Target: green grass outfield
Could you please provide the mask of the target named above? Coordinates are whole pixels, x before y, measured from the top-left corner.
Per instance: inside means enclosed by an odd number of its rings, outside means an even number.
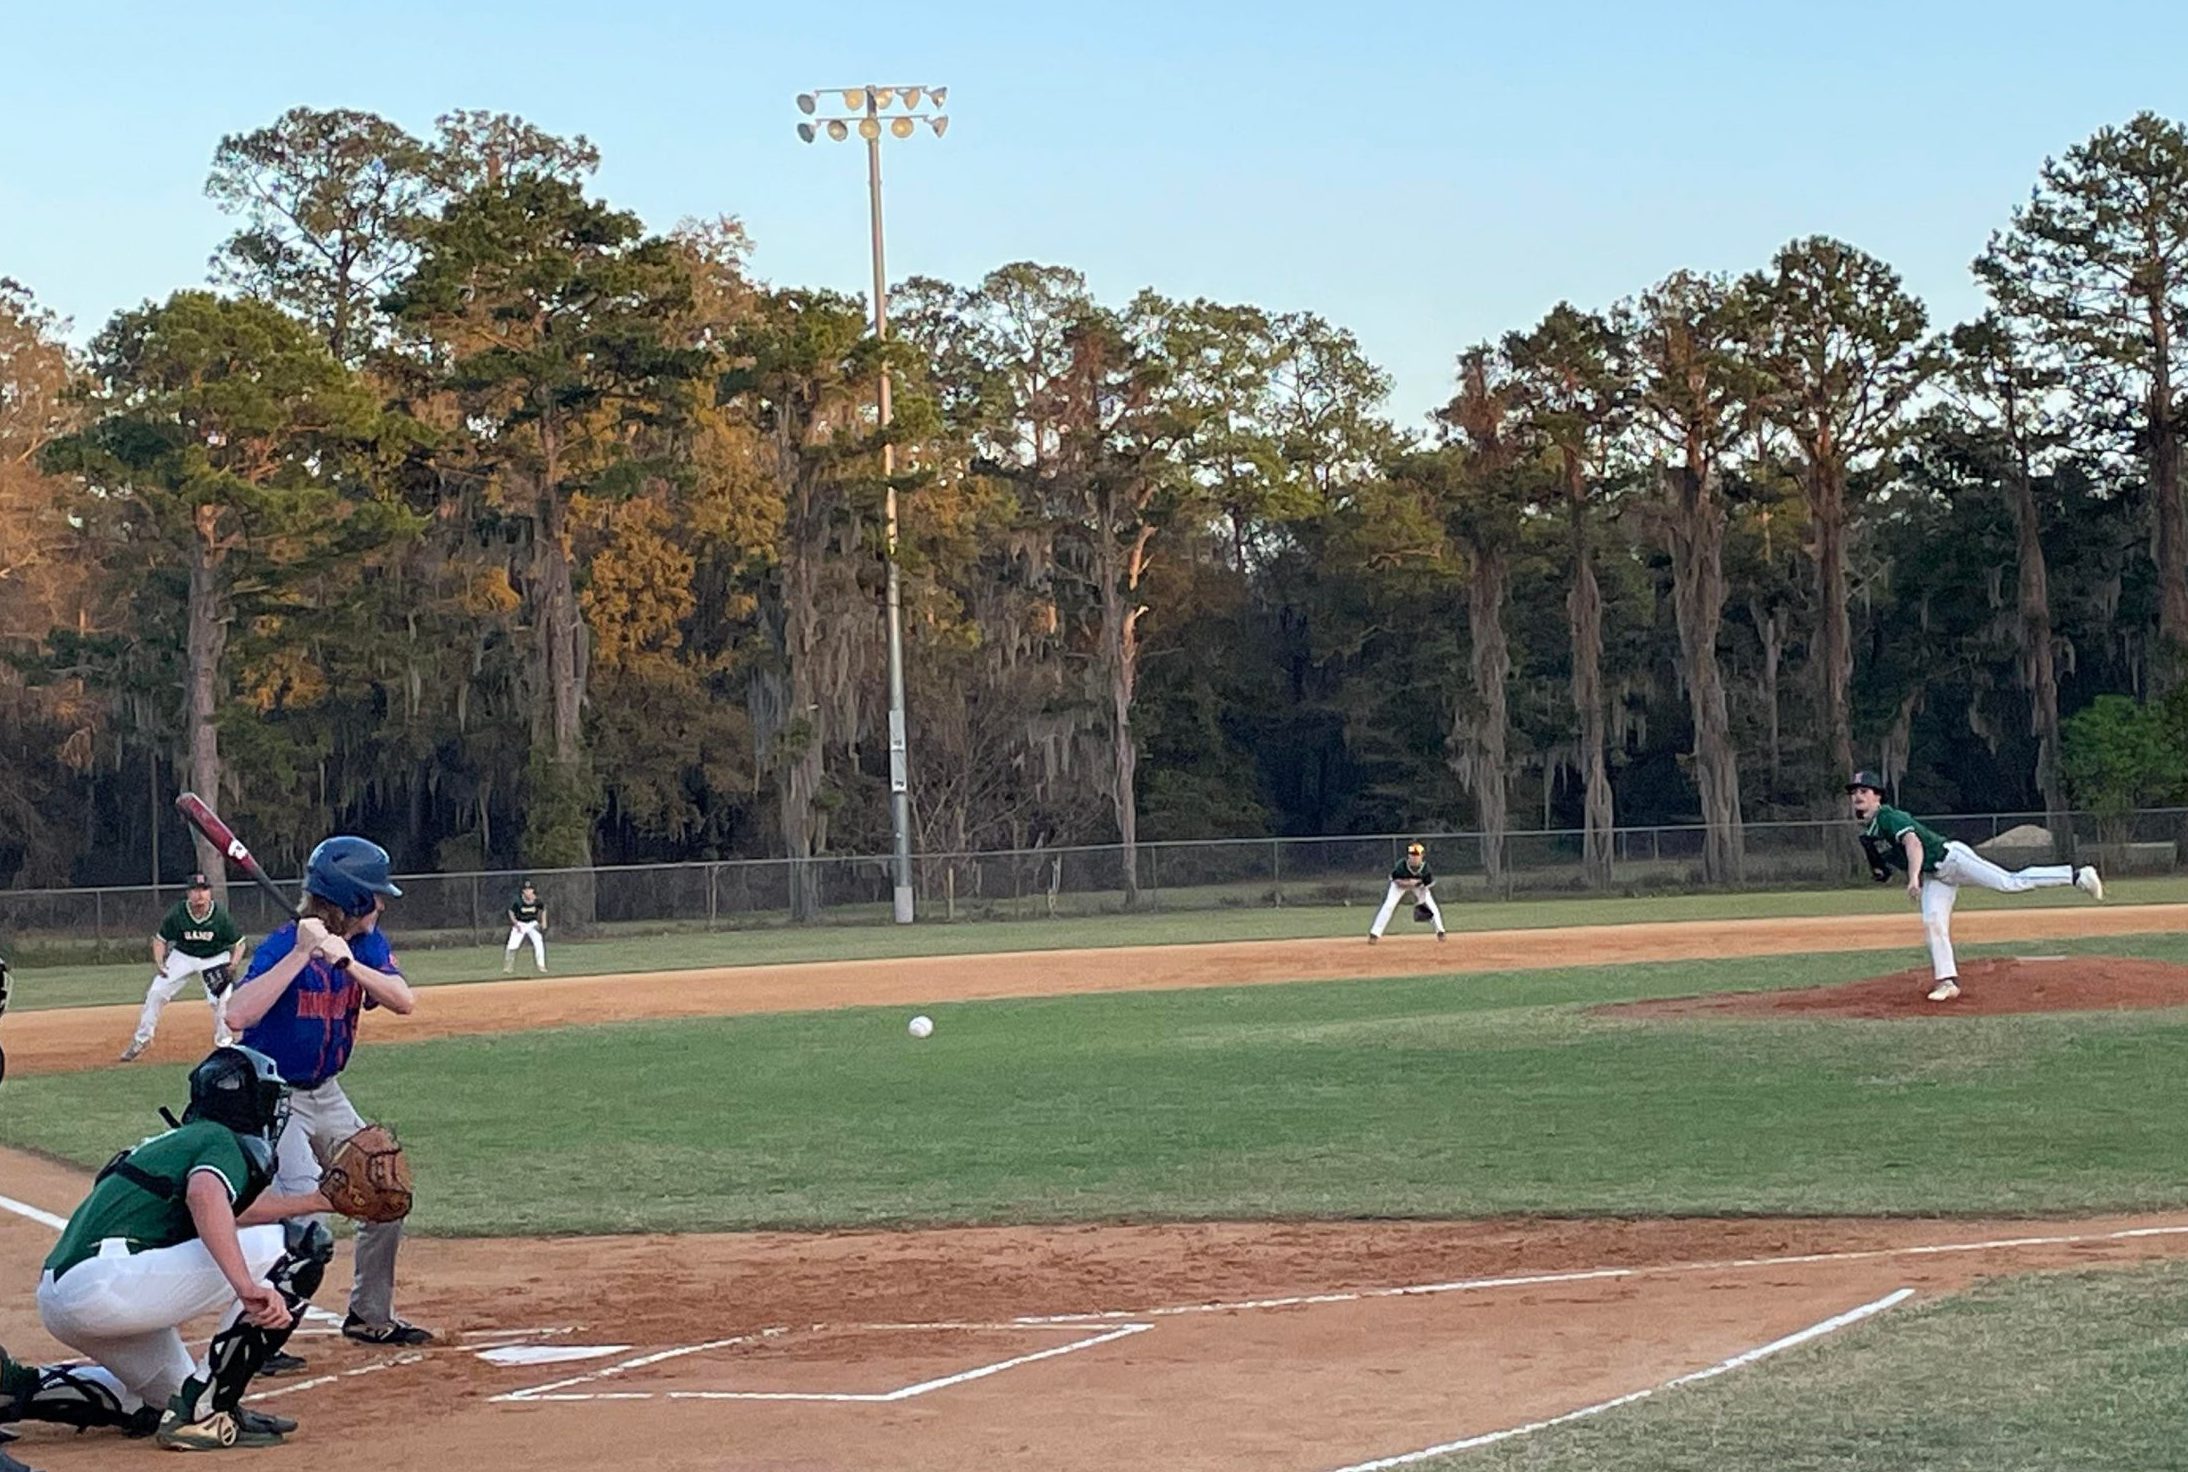
[[[1988,1283],[1953,1298],[1911,1305],[1735,1374],[1661,1394],[1639,1405],[1419,1466],[1426,1472],[1955,1472],[2160,1472],[2188,1464],[2188,1265],[2164,1265],[2101,1272],[2041,1274]]]
[[[1467,1216],[1510,1213],[2059,1213],[2188,1205],[2188,1133],[2180,1128],[2180,1060],[2188,1055],[2188,1010],[1900,1022],[1598,1017],[1583,1004],[1623,998],[1850,980],[1876,971],[1876,956],[1855,954],[980,1003],[936,1007],[937,1036],[915,1043],[898,1008],[615,1025],[363,1048],[347,1078],[362,1109],[395,1122],[413,1143],[423,1187],[417,1225],[430,1233],[480,1234],[1172,1218]],[[131,1068],[9,1082],[0,1142],[50,1151],[88,1167],[155,1125],[155,1105],[181,1103],[179,1070]],[[2188,936],[2108,942],[2107,949],[2188,961]]]
[[[551,966],[557,975],[593,975],[803,962],[1034,950],[1354,936],[1364,933],[1374,911],[1364,907],[1289,907],[946,924],[787,927],[549,942]],[[1907,905],[1898,888],[1867,887],[1851,889],[1465,903],[1445,909],[1454,932],[1667,921],[1905,914]],[[139,963],[21,968],[16,1006],[25,1010],[139,1001],[149,978],[149,959]],[[389,928],[411,980],[425,985],[499,979],[504,953],[498,946],[403,951],[400,908],[391,912]],[[2116,903],[2188,902],[2188,875],[2108,883],[2108,897]],[[1959,902],[1963,909],[2089,904],[2074,890],[2051,890],[2018,897],[1967,891]],[[520,953],[519,975],[531,974],[529,948]]]

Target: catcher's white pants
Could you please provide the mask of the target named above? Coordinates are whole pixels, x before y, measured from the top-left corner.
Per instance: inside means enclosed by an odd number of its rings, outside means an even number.
[[[505,957],[513,958],[525,940],[529,939],[534,952],[536,964],[541,971],[545,971],[545,949],[543,932],[537,922],[515,922],[512,926],[505,950]]]
[[[1430,910],[1435,933],[1441,934],[1445,929],[1441,914],[1430,889],[1425,887],[1408,888],[1392,880],[1370,931],[1371,935],[1380,938],[1401,900],[1424,905]]]
[[[304,1194],[318,1189],[324,1159],[366,1124],[346,1096],[337,1080],[329,1080],[316,1088],[292,1092],[290,1121],[277,1143],[274,1190],[281,1194]],[[392,1321],[395,1265],[402,1233],[402,1223],[358,1224],[350,1312],[370,1326],[382,1326]]]
[[[2069,865],[2038,866],[2011,872],[1984,858],[1963,842],[1950,841],[1935,873],[1924,878],[1921,895],[1921,910],[1935,978],[1940,980],[1957,977],[1957,965],[1950,935],[1950,923],[1959,888],[1970,885],[2002,893],[2021,893],[2044,887],[2065,887],[2073,885],[2076,871]]]
[[[194,977],[202,981],[203,972],[231,963],[231,952],[224,951],[211,958],[191,957],[171,948],[160,971],[149,986],[135,1036],[136,1043],[147,1044],[153,1039],[162,1011]],[[226,1021],[226,995],[216,996],[208,986],[205,996],[213,1011],[215,1046],[226,1046],[234,1040]]]
[[[36,1297],[43,1326],[55,1339],[93,1360],[98,1368],[84,1373],[116,1392],[126,1413],[145,1405],[164,1406],[188,1378],[206,1369],[183,1344],[179,1326],[225,1308],[223,1331],[242,1313],[236,1294],[201,1240],[132,1254],[121,1239],[107,1239],[96,1257],[77,1264],[57,1280],[50,1271],[42,1276]],[[285,1234],[280,1224],[243,1228],[237,1233],[248,1273],[263,1282],[284,1252]]]

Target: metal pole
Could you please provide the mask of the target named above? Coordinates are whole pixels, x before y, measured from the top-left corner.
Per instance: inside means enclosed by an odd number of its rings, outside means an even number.
[[[890,775],[890,808],[893,842],[893,918],[897,925],[911,924],[914,919],[908,793],[908,756],[898,537],[898,513],[893,443],[884,442],[883,454],[886,567],[886,627],[889,699],[888,732]],[[866,114],[878,124],[868,144],[874,321],[877,340],[887,340],[887,289],[884,247],[879,109],[874,88],[866,89]],[[879,421],[885,432],[893,421],[890,374],[884,364],[879,383]]]

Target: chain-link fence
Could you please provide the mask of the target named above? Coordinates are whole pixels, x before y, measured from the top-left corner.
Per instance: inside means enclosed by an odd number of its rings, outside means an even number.
[[[1136,853],[1137,894],[1128,894],[1120,845],[918,856],[914,863],[920,918],[941,921],[1086,916],[1137,908],[1177,910],[1378,903],[1389,871],[1416,838],[1427,844],[1443,902],[1586,892],[1580,830],[1540,830],[1505,834],[1503,872],[1492,879],[1479,833],[1425,833],[1141,843]],[[802,886],[788,860],[740,860],[531,872],[506,871],[402,876],[401,931],[407,945],[497,943],[506,933],[506,911],[525,877],[535,884],[556,933],[731,929],[792,922],[794,894],[808,893],[829,923],[887,923],[892,912],[887,856],[830,856],[806,861]],[[2071,856],[2118,873],[2176,873],[2188,827],[2188,809],[2161,809],[2103,821],[2079,813],[2054,834],[2041,814],[2003,813],[1930,819],[1946,836],[1990,848],[2012,866]],[[77,954],[140,953],[181,889],[149,887],[0,891],[0,938],[16,956],[52,949]],[[1841,820],[1750,823],[1745,827],[1746,888],[1814,886],[1857,882],[1851,825]],[[1636,893],[1704,888],[1702,827],[1676,825],[1615,829],[1609,892]],[[240,882],[229,887],[230,908],[249,935],[262,935],[285,918],[262,892]]]

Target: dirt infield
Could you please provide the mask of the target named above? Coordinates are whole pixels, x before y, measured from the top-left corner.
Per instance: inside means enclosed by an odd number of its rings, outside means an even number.
[[[1206,1225],[525,1241],[422,1241],[405,1248],[405,1308],[452,1340],[413,1359],[364,1350],[315,1325],[295,1342],[313,1363],[309,1379],[269,1382],[267,1404],[305,1423],[293,1445],[253,1456],[252,1466],[380,1472],[391,1466],[525,1467],[530,1472],[747,1469],[1170,1468],[1323,1472],[1520,1425],[1661,1385],[1912,1290],[1918,1301],[1990,1274],[2188,1255],[2188,1218],[2072,1222],[1619,1221]],[[16,1450],[35,1468],[75,1472],[160,1462],[150,1446],[35,1432]],[[0,1152],[7,1193],[59,1214],[83,1187],[78,1175]],[[0,1212],[0,1279],[27,1286],[53,1234],[33,1221]],[[0,1293],[0,1341],[33,1358],[52,1354],[25,1292]]]
[[[1647,924],[1457,933],[1445,944],[1414,934],[1370,947],[1363,939],[1274,941],[990,954],[659,972],[436,986],[426,989],[412,1018],[376,1016],[368,1026],[375,1043],[629,1021],[882,1005],[927,1005],[957,1001],[1461,973],[1855,950],[1912,949],[1922,945],[1919,917],[1896,912],[1861,916]],[[111,1065],[135,1028],[136,1006],[39,1011],[9,1017],[5,1039],[11,1074],[66,1072]],[[1976,911],[1956,917],[1956,931],[1964,944],[2134,934],[2188,928],[2188,904]],[[202,1045],[202,1031],[188,1025],[167,1028],[149,1056],[156,1061],[188,1062]]]
[[[2140,959],[2090,955],[1990,958],[1968,962],[1961,967],[1962,996],[1947,1005],[1928,1002],[1925,995],[1934,983],[1928,968],[1916,968],[1856,982],[1831,986],[1620,1003],[1592,1009],[1597,1015],[1744,1017],[1820,1016],[1874,1019],[1945,1020],[1970,1017],[2069,1011],[2131,1010],[2188,1006],[2188,966]]]

